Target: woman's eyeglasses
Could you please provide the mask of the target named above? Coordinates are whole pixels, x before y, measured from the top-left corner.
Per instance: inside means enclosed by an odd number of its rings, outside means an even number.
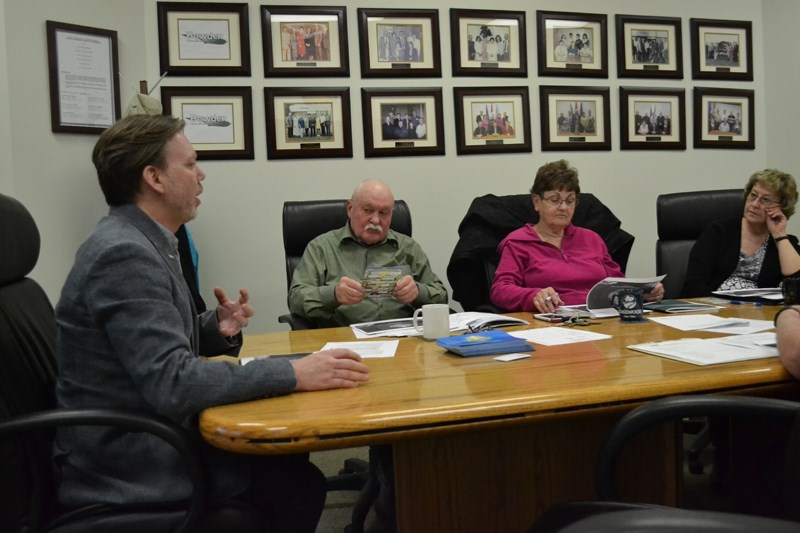
[[[770,199],[763,196],[760,196],[753,192],[750,192],[747,197],[747,201],[757,203],[763,207],[772,207],[777,206],[781,204],[781,202]]]
[[[552,196],[550,197],[543,197],[542,200],[550,206],[555,208],[559,207],[563,203],[569,208],[574,207],[577,203],[577,197],[563,198],[559,196]]]

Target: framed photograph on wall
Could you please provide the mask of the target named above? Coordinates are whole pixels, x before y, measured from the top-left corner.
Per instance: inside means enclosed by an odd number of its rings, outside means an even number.
[[[608,78],[607,56],[607,16],[603,14],[595,14],[537,11],[537,34],[538,72],[540,76],[574,76]]]
[[[183,118],[186,123],[184,133],[195,149],[199,160],[254,159],[251,87],[161,87],[161,93],[163,110],[165,115]]]
[[[365,153],[366,157],[422,155],[445,155],[442,100],[442,88],[380,89],[365,88],[361,90]]]
[[[519,152],[532,152],[528,86],[518,87],[498,87],[484,88],[458,87],[454,88],[456,134],[457,150],[458,155],[469,154]]]
[[[265,76],[273,77],[326,76],[349,77],[349,59],[346,16],[346,7],[261,6],[262,38]]]
[[[157,2],[160,70],[164,73],[174,76],[249,76],[251,72],[250,62],[248,4],[242,3]]]
[[[430,77],[441,77],[441,62],[438,9],[423,10],[401,9],[374,9],[358,8],[361,73],[363,78]]]
[[[452,63],[454,76],[504,76],[527,77],[527,52],[525,18],[525,13],[521,11],[502,11],[450,9]]]
[[[306,87],[293,87],[271,88],[264,88],[267,137],[267,159],[346,157],[353,157],[350,116],[350,93],[347,87],[318,88]]]
[[[567,150],[611,150],[609,102],[609,87],[599,87],[540,86],[541,131],[542,139],[542,151]]]
[[[108,30],[51,21],[46,21],[49,75],[51,131],[59,133],[99,134],[121,117],[117,31]],[[79,83],[86,79],[91,79],[90,83]]]
[[[698,79],[744,81],[753,81],[752,23],[748,21],[715,20],[690,18],[692,69],[692,78]]]
[[[733,89],[695,87],[694,92],[694,148],[755,149],[754,102],[754,91]]]
[[[621,150],[686,150],[685,103],[685,89],[672,89],[620,87],[620,128]]]
[[[677,17],[654,17],[623,15],[616,15],[617,57],[617,75],[621,78],[649,78],[682,79],[683,75],[681,19]]]

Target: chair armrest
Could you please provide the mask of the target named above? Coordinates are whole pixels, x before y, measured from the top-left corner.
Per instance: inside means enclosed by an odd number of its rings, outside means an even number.
[[[644,430],[664,422],[698,416],[749,416],[786,418],[790,421],[799,415],[800,403],[783,400],[753,397],[722,395],[690,395],[659,399],[645,404],[628,413],[618,422],[604,441],[600,451],[596,468],[596,484],[597,495],[600,500],[613,501],[618,499],[614,476],[616,463],[623,448],[630,439]]]
[[[148,413],[133,411],[105,409],[53,409],[14,417],[0,422],[0,437],[65,426],[100,426],[117,427],[134,432],[150,433],[160,438],[175,448],[183,463],[192,486],[192,491],[188,503],[188,511],[175,531],[183,533],[193,531],[196,527],[205,505],[205,485],[199,459],[190,434],[185,428],[163,417]]]
[[[292,330],[299,330],[314,329],[315,325],[308,319],[299,315],[295,314],[290,314],[286,313],[278,316],[278,322],[288,324]]]

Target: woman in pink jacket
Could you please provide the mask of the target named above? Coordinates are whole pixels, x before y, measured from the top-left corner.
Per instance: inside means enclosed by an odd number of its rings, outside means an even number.
[[[497,247],[501,257],[491,289],[491,300],[494,305],[505,311],[553,312],[558,306],[584,304],[589,290],[598,282],[607,277],[624,277],[624,273],[612,259],[602,238],[595,232],[571,224],[580,191],[577,170],[562,160],[545,164],[539,168],[531,192],[532,203],[539,216],[538,223],[526,225],[508,235]],[[645,294],[645,301],[660,300],[664,292],[663,285],[659,284],[649,293]]]

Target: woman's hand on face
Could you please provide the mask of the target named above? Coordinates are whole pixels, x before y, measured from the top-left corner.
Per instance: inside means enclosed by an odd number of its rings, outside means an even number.
[[[781,236],[786,234],[786,230],[787,218],[779,206],[772,207],[765,210],[767,228],[770,234],[774,236]]]
[[[533,298],[534,307],[541,313],[550,313],[554,312],[556,308],[564,303],[560,298],[557,292],[551,287],[546,287],[548,288],[541,289]]]

